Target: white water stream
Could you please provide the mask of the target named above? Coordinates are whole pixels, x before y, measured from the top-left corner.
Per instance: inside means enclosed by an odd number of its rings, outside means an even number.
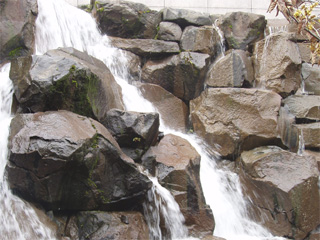
[[[126,109],[130,111],[151,112],[155,111],[154,107],[142,97],[136,88],[127,83],[129,76],[126,66],[127,61],[124,53],[110,46],[107,36],[101,36],[94,21],[90,15],[65,3],[61,0],[38,0],[39,8],[39,13],[36,24],[36,54],[42,54],[51,49],[62,47],[73,47],[79,50],[84,51],[101,60],[109,67],[119,84],[122,88]],[[194,136],[176,132],[162,125],[160,129],[166,133],[173,133],[188,140],[201,155],[201,182],[207,203],[212,208],[216,224],[214,235],[229,239],[269,239],[273,238],[271,234],[258,224],[250,220],[247,214],[246,203],[242,194],[238,176],[234,173],[217,168],[215,156],[207,153],[202,142]],[[11,203],[0,204],[6,207],[1,216],[1,226],[5,225],[1,231],[2,236],[10,236],[5,239],[53,239],[51,232],[42,225],[33,213],[29,214],[32,210],[25,205],[24,213],[16,217],[13,213],[17,207],[17,203],[22,201],[16,198],[8,191],[5,183],[1,182],[1,201],[5,202],[9,194]],[[166,223],[173,239],[186,238],[183,222],[172,196],[153,179],[154,183],[152,191],[157,193],[148,199],[152,202],[152,197],[162,199],[157,203],[162,213],[168,217]],[[0,96],[1,103],[1,123],[3,141],[1,139],[1,166],[5,166],[6,156],[6,141],[10,116],[9,112],[10,100],[1,100],[10,98],[11,86],[8,80],[8,65],[4,69],[8,85],[2,89],[7,92]],[[160,239],[162,235],[155,230],[154,237]],[[165,214],[166,209],[160,206],[164,204],[171,207]],[[36,223],[30,226],[26,223],[27,229],[23,225],[27,221]],[[34,228],[32,237],[28,236],[31,227]],[[6,106],[7,110],[3,110],[2,106]],[[7,215],[14,216],[8,219]],[[11,231],[15,234],[10,237]]]

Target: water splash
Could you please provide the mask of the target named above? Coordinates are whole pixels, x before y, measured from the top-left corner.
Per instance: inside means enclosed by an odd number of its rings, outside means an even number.
[[[225,43],[224,35],[223,31],[219,28],[219,19],[216,19],[213,25],[213,27],[216,31],[217,32],[219,37],[219,41],[220,53],[217,55],[221,55],[220,58],[224,57],[225,55],[226,48]]]
[[[148,224],[150,232],[150,236],[152,240],[177,239],[186,239],[188,235],[188,230],[184,224],[185,220],[180,210],[179,206],[169,191],[160,185],[157,178],[148,176],[151,181],[152,181],[153,185],[151,189],[148,193],[148,202],[144,203],[144,211]],[[160,228],[161,222],[161,216],[163,216],[167,234],[166,232],[164,235]]]
[[[299,144],[297,153],[299,156],[303,156],[303,155],[305,151],[305,143],[303,135],[303,131],[302,128],[299,134]]]

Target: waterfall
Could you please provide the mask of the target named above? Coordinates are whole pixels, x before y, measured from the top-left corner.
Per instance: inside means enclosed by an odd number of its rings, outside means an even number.
[[[7,141],[9,133],[9,127],[11,118],[12,87],[12,83],[9,77],[10,64],[5,64],[0,70],[0,126],[1,130],[0,141],[0,216],[0,233],[3,239],[25,240],[34,239],[55,239],[54,235],[50,228],[47,228],[33,208],[27,203],[12,194],[6,181],[4,174],[7,161]]]
[[[151,103],[142,98],[138,90],[127,82],[130,77],[126,68],[126,58],[124,52],[111,47],[107,36],[101,36],[94,21],[90,15],[65,3],[61,0],[38,0],[39,12],[36,23],[36,54],[42,54],[51,49],[62,47],[72,47],[85,52],[101,60],[108,66],[122,90],[126,109],[131,111],[152,112],[156,110]],[[167,133],[172,133],[188,140],[201,155],[201,182],[206,200],[212,209],[215,217],[216,227],[214,234],[227,239],[273,239],[272,235],[257,223],[253,222],[247,215],[246,202],[241,189],[238,176],[234,173],[218,168],[216,162],[217,158],[214,154],[207,152],[202,141],[195,136],[176,132],[162,125],[160,129]],[[37,220],[32,223],[25,224],[25,218],[30,219],[31,214],[29,208],[18,215],[13,214],[23,202],[11,194],[7,189],[6,183],[1,183],[1,202],[9,198],[13,207],[6,204],[1,216],[2,224],[9,229],[5,232],[10,232],[8,239],[52,239],[51,233]],[[156,179],[151,178],[154,184],[148,200],[167,217],[166,224],[173,228],[169,231],[172,239],[186,237],[185,228],[182,224],[183,220],[171,195],[157,183]],[[6,116],[0,120],[5,122],[0,127],[4,127],[2,137],[7,138],[10,119],[10,113],[2,113],[3,108],[1,104],[1,113]],[[154,239],[162,239],[158,223],[159,218],[155,215],[155,224],[150,223],[152,230]],[[2,160],[6,160],[6,140],[2,144],[1,154]],[[26,231],[24,224],[33,229],[33,236],[25,235]],[[151,209],[151,213],[159,216],[159,212]],[[11,93],[11,87],[9,83],[7,92]],[[4,99],[1,94],[0,99]],[[1,166],[6,165],[2,162]]]

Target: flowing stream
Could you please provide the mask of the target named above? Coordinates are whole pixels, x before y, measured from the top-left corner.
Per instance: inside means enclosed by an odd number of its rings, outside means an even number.
[[[70,5],[61,0],[38,0],[39,12],[36,23],[36,54],[43,54],[49,50],[61,47],[72,47],[85,52],[103,61],[109,68],[122,88],[125,106],[128,111],[151,112],[157,111],[152,104],[144,99],[136,88],[128,83],[130,77],[126,68],[127,59],[124,52],[110,46],[108,38],[100,34],[93,18],[89,14]],[[201,155],[201,182],[207,203],[213,211],[216,224],[214,235],[229,239],[276,239],[260,225],[252,221],[247,214],[246,202],[242,193],[238,176],[231,171],[219,169],[216,163],[217,158],[215,154],[207,151],[203,142],[194,135],[187,135],[167,128],[162,124],[160,129],[166,133],[172,133],[188,140]],[[1,192],[1,236],[10,236],[5,239],[54,239],[51,231],[42,224],[33,209],[25,203],[11,194],[6,183],[1,180],[0,184]],[[149,201],[154,202],[153,207],[146,215],[150,215],[153,235],[153,239],[163,239],[158,222],[159,211],[166,219],[165,223],[172,239],[178,239],[187,238],[182,216],[176,203],[170,193],[159,184],[155,178],[150,178],[154,184],[149,196]],[[0,93],[1,137],[0,147],[1,167],[5,166],[7,151],[7,139],[10,120],[10,109],[12,89],[11,83],[8,77],[9,65],[1,69]],[[16,209],[23,209],[23,212],[16,213]],[[3,176],[3,169],[1,169],[1,176]],[[27,218],[28,224],[25,224]]]

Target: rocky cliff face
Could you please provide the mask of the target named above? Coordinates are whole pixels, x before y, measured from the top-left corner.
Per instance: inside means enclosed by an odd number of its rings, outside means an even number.
[[[149,233],[141,212],[141,205],[151,184],[147,177],[140,170],[140,164],[159,177],[160,181],[175,197],[185,218],[190,235],[214,240],[214,214],[206,204],[200,183],[200,172],[201,156],[186,140],[174,135],[163,135],[158,131],[161,119],[168,127],[184,132],[193,132],[202,138],[210,151],[215,151],[228,162],[236,160],[243,188],[252,204],[249,214],[276,235],[297,239],[305,239],[319,224],[319,189],[316,184],[319,174],[320,135],[319,92],[320,69],[310,64],[296,34],[279,33],[264,37],[266,22],[264,16],[239,12],[218,16],[212,16],[187,10],[165,9],[161,12],[152,11],[143,5],[125,2],[117,4],[99,0],[94,9],[100,31],[109,35],[111,44],[124,50],[129,61],[130,82],[140,89],[142,95],[153,103],[159,113],[138,113],[125,111],[121,91],[109,69],[101,61],[72,48],[57,49],[40,56],[29,56],[33,48],[33,25],[36,14],[36,1],[23,0],[16,4],[23,13],[16,22],[13,18],[11,6],[15,1],[0,2],[1,19],[0,26],[14,25],[16,31],[10,35],[1,35],[2,41],[0,62],[12,58],[10,75],[14,85],[16,115],[12,121],[9,142],[9,161],[6,168],[9,184],[14,193],[47,209],[56,212],[64,210],[56,221],[60,221],[60,233],[74,239],[85,239],[89,234],[94,239],[110,238],[117,239],[146,239]],[[218,30],[212,26],[214,18],[224,34],[226,50],[223,54]]]

